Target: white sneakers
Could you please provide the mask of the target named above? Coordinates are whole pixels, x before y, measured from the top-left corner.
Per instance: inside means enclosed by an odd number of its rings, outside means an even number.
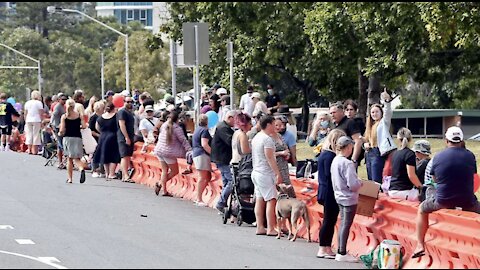
[[[93,172],[92,175],[93,178],[105,178],[105,174],[97,173],[98,172]]]
[[[6,151],[5,150],[5,149],[3,145],[0,145],[0,152]]]
[[[9,144],[7,144],[4,149],[4,151],[8,152],[9,150],[10,152],[10,148]]]
[[[201,201],[200,202],[198,201],[194,201],[194,205],[200,207],[206,207],[209,206],[205,203]]]
[[[351,255],[347,253],[346,255],[342,255],[338,253],[337,253],[335,257],[335,260],[341,262],[358,263],[359,261],[358,259]]]

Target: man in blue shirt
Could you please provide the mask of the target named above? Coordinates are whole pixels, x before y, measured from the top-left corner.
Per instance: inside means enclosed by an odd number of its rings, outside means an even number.
[[[289,149],[291,158],[289,162],[294,166],[296,166],[297,162],[296,155],[296,141],[295,137],[292,133],[287,130],[286,125],[288,122],[287,116],[283,115],[276,115],[274,120],[280,120],[282,125],[280,130],[280,134],[287,145]]]
[[[463,137],[463,132],[459,127],[453,126],[448,129],[445,135],[447,148],[435,155],[432,165],[431,173],[437,186],[435,192],[427,192],[427,198],[420,205],[417,217],[417,228],[416,232],[417,238],[417,246],[412,258],[416,258],[425,255],[425,236],[429,226],[428,221],[428,214],[441,209],[451,209],[460,207],[464,211],[476,212],[480,214],[480,204],[474,194],[473,185],[473,179],[476,172],[476,160],[474,154],[468,150],[464,148]]]

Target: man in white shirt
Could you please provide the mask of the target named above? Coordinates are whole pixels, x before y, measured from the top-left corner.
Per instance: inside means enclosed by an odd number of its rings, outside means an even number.
[[[251,97],[253,93],[253,86],[248,86],[246,94],[242,95],[240,102],[239,109],[246,113],[250,116],[252,116],[254,110],[254,106],[253,101],[251,98]]]
[[[146,117],[140,121],[139,127],[139,131],[140,131],[143,137],[144,143],[142,150],[142,152],[145,152],[146,148],[149,144],[154,144],[155,142],[155,138],[153,133],[155,127],[158,122],[158,118],[154,118],[154,111],[153,106],[149,105],[148,104],[145,108]]]

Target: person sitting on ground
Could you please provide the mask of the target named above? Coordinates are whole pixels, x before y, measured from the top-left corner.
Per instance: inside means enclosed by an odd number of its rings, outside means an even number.
[[[211,151],[211,144],[212,138],[208,130],[208,116],[202,113],[199,117],[199,126],[195,130],[192,141],[193,145],[193,151],[192,155],[196,170],[198,171],[199,179],[197,182],[197,188],[196,193],[197,197],[194,203],[197,206],[208,206],[204,201],[203,203],[202,195],[206,187],[211,179],[211,172],[212,172],[210,155]]]
[[[20,133],[18,129],[18,122],[13,122],[12,127],[12,133],[9,140],[10,148],[11,151],[19,151],[20,147]]]
[[[416,158],[416,174],[418,177],[421,183],[424,184],[426,168],[430,160],[431,151],[431,147],[429,142],[426,140],[417,140],[414,144],[413,149],[411,149],[415,152]]]
[[[156,183],[155,194],[158,196],[163,187],[162,196],[174,196],[167,191],[167,182],[177,175],[179,172],[179,167],[177,162],[177,158],[185,158],[187,152],[193,151],[181,128],[178,124],[178,112],[172,111],[169,116],[168,121],[163,124],[159,133],[159,138],[156,146],[154,152],[160,161],[161,169],[161,181]]]
[[[397,134],[397,139],[400,141],[401,145],[393,154],[392,159],[392,175],[388,193],[391,198],[404,199],[410,201],[419,201],[419,196],[422,185],[416,174],[416,165],[415,154],[408,146],[412,139],[412,134],[410,130],[406,128],[401,128]]]
[[[342,136],[337,140],[336,147],[336,156],[333,160],[331,166],[331,174],[333,190],[339,209],[341,217],[341,223],[338,235],[338,252],[335,257],[335,261],[350,262],[359,262],[356,258],[349,254],[347,254],[347,243],[350,231],[357,209],[359,195],[359,191],[362,185],[356,172],[356,167],[352,161],[347,158],[352,155],[354,142],[352,139],[346,136]]]
[[[413,254],[412,258],[420,257],[425,255],[425,238],[429,225],[429,214],[442,209],[452,209],[459,207],[464,211],[475,212],[480,214],[480,204],[475,196],[473,188],[474,184],[474,176],[477,172],[477,166],[475,156],[472,152],[462,147],[462,143],[464,139],[463,131],[458,127],[455,126],[448,128],[445,135],[446,149],[436,154],[432,165],[431,174],[437,184],[437,188],[435,192],[427,193],[427,198],[421,203],[417,213],[416,230],[417,245]]]
[[[0,134],[1,138],[0,151],[10,151],[10,137],[12,134],[12,116],[20,116],[19,114],[13,106],[13,105],[7,102],[7,96],[5,93],[1,93],[0,96]]]
[[[276,229],[276,216],[275,212],[277,193],[276,185],[282,184],[283,179],[275,159],[275,143],[272,137],[276,131],[274,123],[275,121],[274,117],[270,115],[266,115],[260,119],[260,123],[262,131],[258,133],[252,141],[252,152],[253,170],[251,176],[255,189],[254,193],[256,198],[255,209],[255,214],[257,226],[256,235],[277,235]],[[265,230],[265,215],[267,227]]]

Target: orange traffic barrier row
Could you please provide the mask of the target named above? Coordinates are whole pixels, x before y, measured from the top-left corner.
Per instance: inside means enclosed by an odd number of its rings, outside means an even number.
[[[414,259],[410,258],[416,246],[416,220],[419,203],[415,203],[388,198],[385,194],[380,194],[375,206],[375,210],[372,217],[357,215],[354,220],[348,242],[348,248],[350,253],[357,256],[367,254],[372,250],[384,239],[390,239],[399,241],[405,249],[404,268],[480,268],[480,215],[456,210],[440,210],[430,215],[430,227],[426,236],[426,256]],[[311,241],[319,242],[318,235],[323,221],[323,207],[317,203],[317,197],[318,183],[290,177],[298,199],[306,202],[310,218],[311,232]],[[135,172],[132,178],[138,183],[145,184],[151,187],[160,179],[161,173],[160,164],[156,156],[152,154],[153,146],[149,147],[147,153],[140,153],[142,143],[137,143],[132,160]],[[174,196],[190,200],[196,200],[196,185],[198,177],[197,172],[193,166],[191,174],[184,175],[180,174],[187,169],[188,165],[185,159],[178,159],[180,173],[168,183],[168,189]],[[213,172],[211,180],[208,184],[203,194],[203,199],[210,207],[214,207],[220,195],[222,187],[221,174],[212,163]],[[298,236],[307,239],[307,231],[302,219],[299,228]],[[337,234],[340,223],[340,219],[337,223],[332,246],[337,247]]]

